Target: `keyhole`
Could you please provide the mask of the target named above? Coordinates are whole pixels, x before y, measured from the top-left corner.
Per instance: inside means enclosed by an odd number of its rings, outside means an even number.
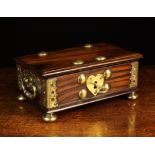
[[[96,83],[97,85],[97,81],[95,81],[94,84],[94,89],[96,89],[97,88]]]

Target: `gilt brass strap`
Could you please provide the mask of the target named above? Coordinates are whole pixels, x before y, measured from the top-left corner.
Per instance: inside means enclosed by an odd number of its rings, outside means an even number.
[[[47,108],[50,109],[58,106],[57,99],[57,91],[56,82],[56,78],[51,78],[53,79],[47,79],[47,85],[46,83],[47,91]]]
[[[134,88],[137,87],[138,83],[138,67],[139,63],[136,61],[134,62],[132,62],[131,65],[131,70],[130,74],[131,72],[130,81],[130,88]]]

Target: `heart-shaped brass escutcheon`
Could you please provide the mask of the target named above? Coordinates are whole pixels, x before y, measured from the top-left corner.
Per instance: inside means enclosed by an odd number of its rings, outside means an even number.
[[[98,94],[103,87],[104,85],[104,75],[102,74],[97,74],[96,76],[92,75],[89,76],[86,83],[88,90],[95,96]]]

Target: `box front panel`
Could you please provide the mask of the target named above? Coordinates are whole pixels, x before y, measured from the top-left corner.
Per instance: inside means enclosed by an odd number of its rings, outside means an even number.
[[[138,62],[131,62],[133,63],[128,63],[124,64],[111,66],[107,67],[103,67],[96,69],[84,71],[78,72],[80,73],[75,73],[57,77],[53,79],[55,83],[55,88],[56,92],[52,92],[54,96],[49,99],[50,96],[47,96],[47,100],[52,101],[52,100],[55,102],[51,102],[56,105],[52,108],[57,108],[82,103],[88,102],[94,100],[98,100],[106,98],[107,96],[111,96],[118,93],[118,94],[122,92],[126,92],[137,87],[138,77]],[[52,79],[49,79],[50,82]],[[52,94],[51,91],[50,94]]]

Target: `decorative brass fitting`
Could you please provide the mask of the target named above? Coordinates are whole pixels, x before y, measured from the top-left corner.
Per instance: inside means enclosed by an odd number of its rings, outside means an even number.
[[[47,98],[46,99],[47,101],[46,108],[50,109],[58,106],[57,99],[57,93],[56,80],[58,79],[55,78],[51,78],[53,79],[47,79],[46,85],[47,89],[46,88],[47,94]]]
[[[43,57],[47,56],[47,52],[46,51],[42,51],[38,53],[38,56]]]
[[[23,83],[22,87],[23,91],[24,94],[27,98],[32,99],[36,98],[37,94],[37,87],[35,85],[31,76],[27,77],[24,77],[23,79]]]
[[[110,69],[106,69],[108,70],[105,70],[104,75],[105,79],[106,79],[110,78],[111,74],[111,70]]]
[[[18,95],[18,100],[24,100],[24,98],[29,99],[35,99],[37,96],[41,91],[41,82],[39,78],[33,73],[29,70],[22,68],[23,67],[19,65],[18,64],[17,69],[18,85],[19,89],[22,93],[25,96],[20,95],[19,97]]]
[[[93,45],[91,44],[86,44],[85,43],[84,48],[89,49],[93,47]]]
[[[78,83],[83,84],[86,82],[86,78],[84,74],[80,74],[82,75],[79,75],[78,79]]]
[[[106,57],[102,56],[98,56],[94,59],[97,61],[102,61],[106,60]]]
[[[131,70],[130,74],[131,72],[130,81],[131,81],[130,84],[130,88],[132,88],[137,87],[138,83],[138,64],[140,64],[136,61],[134,62],[132,62],[131,65]]]
[[[99,92],[100,93],[107,93],[108,92],[110,88],[109,84],[105,83],[104,85],[105,86],[101,88]]]
[[[98,74],[95,76],[96,75],[91,75],[87,78],[86,85],[89,91],[95,96],[99,94],[100,93],[107,93],[109,91],[110,87],[108,83],[105,83],[105,80],[109,78],[110,78],[111,74],[111,70],[109,69],[108,69],[102,74]]]
[[[86,98],[87,96],[87,90],[86,89],[82,89],[79,93],[79,97],[82,99]]]
[[[84,61],[80,60],[76,60],[72,63],[75,65],[79,65],[84,64]]]

